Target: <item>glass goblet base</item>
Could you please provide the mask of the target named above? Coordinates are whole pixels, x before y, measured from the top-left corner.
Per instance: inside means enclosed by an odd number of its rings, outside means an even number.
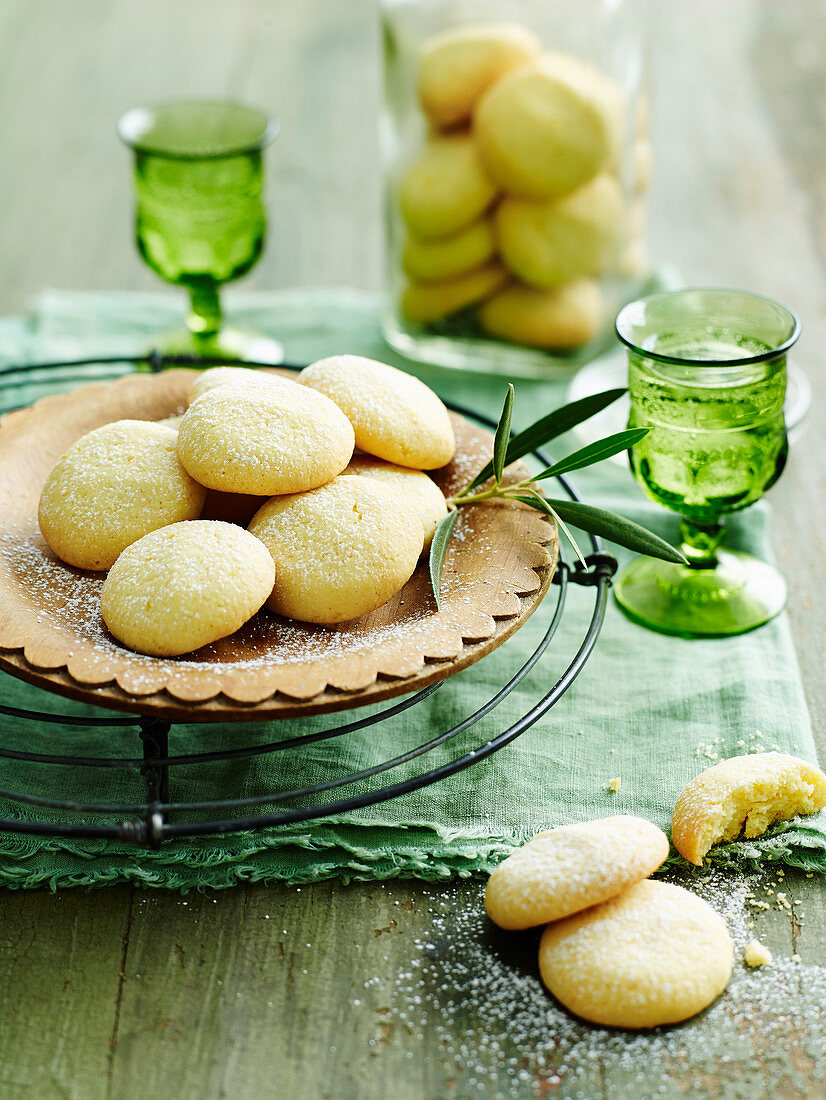
[[[188,328],[162,333],[152,344],[152,349],[169,356],[185,355],[205,358],[238,359],[254,363],[278,365],[284,361],[285,354],[283,345],[279,341],[251,330],[227,325],[214,334],[206,335],[195,334]]]
[[[614,584],[614,593],[621,608],[635,621],[659,632],[686,637],[716,637],[745,633],[765,623],[777,615],[785,607],[787,591],[783,577],[773,566],[742,552],[717,550],[715,568],[694,568],[647,558],[636,559],[620,573]]]

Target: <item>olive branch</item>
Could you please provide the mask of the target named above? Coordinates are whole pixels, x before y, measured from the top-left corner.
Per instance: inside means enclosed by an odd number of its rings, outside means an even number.
[[[535,474],[517,482],[503,484],[504,471],[508,465],[543,446],[599,412],[625,393],[622,388],[608,390],[560,407],[512,437],[510,433],[515,389],[509,384],[494,438],[492,459],[481,469],[467,486],[447,501],[448,512],[437,528],[432,541],[429,558],[430,576],[437,609],[439,605],[443,566],[460,507],[491,499],[515,500],[553,517],[583,565],[585,560],[569,527],[574,527],[636,552],[668,561],[687,563],[681,552],[652,532],[612,511],[569,500],[548,499],[535,487],[535,483],[594,464],[631,447],[648,433],[648,428],[634,428],[613,434],[579,449]]]

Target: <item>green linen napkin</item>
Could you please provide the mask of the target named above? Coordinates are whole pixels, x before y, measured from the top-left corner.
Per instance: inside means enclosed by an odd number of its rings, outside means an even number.
[[[814,761],[814,747],[786,616],[748,635],[726,640],[687,640],[657,635],[629,622],[611,602],[596,651],[573,687],[539,723],[492,757],[448,779],[397,799],[334,818],[266,831],[167,842],[158,853],[111,842],[36,838],[0,833],[0,882],[16,887],[98,885],[124,880],[183,890],[257,881],[416,876],[435,879],[487,871],[514,846],[541,828],[618,813],[636,813],[667,829],[675,798],[687,780],[720,758],[745,752],[781,749]],[[429,699],[386,723],[295,751],[173,769],[172,798],[181,802],[260,794],[323,781],[397,754],[455,723],[480,705],[519,667],[541,638],[555,602],[555,588],[532,620],[497,652],[451,679]],[[179,324],[180,302],[173,296],[48,292],[30,321],[0,320],[0,363],[144,351],[154,334]],[[336,289],[229,298],[232,320],[282,339],[290,362],[303,363],[334,352],[358,352],[410,367],[387,350],[378,334],[378,302],[370,295]],[[548,691],[577,649],[592,611],[593,592],[573,587],[561,629],[547,654],[515,692],[469,734],[423,758],[433,767],[504,729]],[[141,783],[127,771],[28,765],[0,760],[0,788],[19,788],[65,799],[134,802],[142,798]],[[107,756],[139,754],[136,731],[36,724],[19,718],[0,719],[0,737],[6,747]],[[716,849],[715,860],[778,860],[811,870],[826,870],[826,822],[822,815],[778,828],[765,837]],[[169,750],[175,754],[262,743],[340,724],[362,711],[294,722],[174,726]],[[588,501],[609,506],[673,538],[677,519],[645,502],[626,470],[609,462],[574,479]],[[496,417],[506,385],[502,379],[422,368],[418,373],[443,396]],[[94,718],[112,714],[72,703],[3,675],[1,699],[9,706]],[[565,399],[564,382],[517,383],[515,426],[520,428]],[[44,371],[0,391],[3,410],[79,383],[73,372]],[[768,507],[760,504],[733,523],[736,541],[768,555]],[[0,817],[36,817],[34,810],[0,798]],[[422,769],[418,760],[392,778]],[[617,793],[608,788],[613,777],[623,780]]]

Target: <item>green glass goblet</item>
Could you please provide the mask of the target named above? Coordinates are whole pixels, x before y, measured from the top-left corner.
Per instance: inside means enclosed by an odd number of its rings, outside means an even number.
[[[686,636],[732,635],[751,630],[775,616],[785,606],[786,584],[777,569],[746,553],[725,549],[722,517],[755,503],[783,472],[788,450],[784,413],[787,352],[799,335],[798,319],[782,305],[757,295],[731,290],[692,289],[654,295],[626,306],[617,317],[616,331],[628,350],[631,409],[629,427],[647,427],[649,432],[630,452],[631,469],[650,498],[681,515],[681,549],[690,564],[682,566],[647,558],[637,559],[622,571],[613,587],[619,604],[636,621],[662,632]]]
[[[191,298],[186,331],[158,341],[164,352],[236,357],[267,362],[281,362],[284,350],[277,341],[223,325],[219,293],[220,286],[247,273],[262,254],[267,219],[262,199],[263,151],[276,136],[278,125],[256,109],[228,102],[184,101],[128,111],[118,122],[119,137],[134,151],[136,200],[135,229],[137,248],[142,258],[162,279],[187,289]]]

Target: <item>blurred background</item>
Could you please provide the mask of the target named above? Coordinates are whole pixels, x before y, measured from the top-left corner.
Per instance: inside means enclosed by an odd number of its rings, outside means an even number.
[[[6,0],[0,0],[0,313],[22,312],[43,287],[160,290],[161,284],[136,256],[132,239],[131,156],[115,136],[116,119],[130,106],[185,96],[231,97],[261,107],[281,120],[281,134],[266,155],[269,238],[263,259],[233,290],[342,285],[378,291],[382,284],[382,210],[377,125],[381,78],[378,0]],[[742,0],[651,3],[641,7],[650,26],[653,79],[652,139],[655,159],[647,232],[653,262],[673,261],[689,282],[742,285],[789,302],[804,320],[804,355],[811,347],[812,322],[822,320],[822,267],[826,230],[826,77],[823,66],[826,20],[818,0]]]

